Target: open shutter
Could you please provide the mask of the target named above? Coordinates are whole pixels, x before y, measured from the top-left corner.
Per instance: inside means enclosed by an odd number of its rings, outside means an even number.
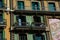
[[[16,15],[14,15],[14,24],[16,21]]]
[[[31,26],[31,24],[33,21],[33,16],[26,16],[26,22],[28,22]]]
[[[18,34],[14,34],[14,40],[19,40],[19,35]]]
[[[41,23],[44,23],[44,17],[42,16],[40,16],[41,20]]]
[[[5,31],[3,29],[3,40],[5,40]]]
[[[33,34],[27,34],[27,40],[33,40]]]

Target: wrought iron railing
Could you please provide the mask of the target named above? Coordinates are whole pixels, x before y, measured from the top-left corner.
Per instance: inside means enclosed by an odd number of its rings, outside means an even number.
[[[47,26],[43,23],[37,22],[33,22],[32,25],[32,27],[44,28]]]
[[[40,10],[39,9],[33,10],[32,7],[26,6],[23,8],[22,6],[22,9],[20,9],[17,7],[13,8],[16,10],[24,10],[33,11],[44,11],[55,12],[60,12],[60,8],[56,7],[55,8],[51,10],[47,7],[40,7]]]
[[[43,28],[47,26],[43,23],[35,22],[33,22],[30,24],[26,22],[20,22],[22,23],[18,22],[16,23],[12,26],[17,27],[32,27],[30,28],[35,27]]]
[[[13,24],[13,26],[18,27],[25,27],[29,26],[29,23],[25,22],[17,22]]]

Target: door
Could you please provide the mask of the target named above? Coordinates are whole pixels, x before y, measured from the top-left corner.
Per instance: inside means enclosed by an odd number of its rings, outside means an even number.
[[[33,19],[34,17],[35,26],[40,26],[41,20],[40,16],[34,16]]]
[[[24,16],[17,16],[17,20],[20,27],[21,26],[26,25],[26,17]]]
[[[17,21],[19,26],[21,26],[21,18],[18,16],[16,16]]]

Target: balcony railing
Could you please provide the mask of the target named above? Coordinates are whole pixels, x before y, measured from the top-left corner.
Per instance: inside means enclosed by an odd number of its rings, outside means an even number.
[[[25,27],[29,26],[29,23],[25,22],[17,22],[12,26],[19,27]]]
[[[6,19],[2,19],[4,20],[0,22],[0,28],[5,28],[7,20],[6,22]]]
[[[45,29],[46,27],[47,26],[43,23],[37,22],[33,22],[32,25],[33,30],[34,28],[37,29],[37,28],[40,29]]]
[[[36,9],[38,10],[33,10],[32,7],[25,6],[25,8],[24,9],[20,9],[16,7],[15,6],[14,12],[16,13],[20,12],[21,13],[27,14],[26,13],[34,14],[32,13],[36,14],[34,13],[41,14],[45,14],[43,15],[47,14],[46,15],[52,14],[52,15],[56,14],[60,14],[60,8],[56,8],[52,10],[48,10],[50,9],[47,7],[41,7],[40,10]]]
[[[20,9],[16,7],[15,6],[15,10],[24,10],[35,11],[51,11],[54,12],[52,11],[58,12],[60,12],[60,8],[56,7],[58,8],[55,7],[53,10],[49,10],[49,8],[47,7],[41,7],[40,10],[39,9],[35,10],[32,9],[32,7],[26,6]],[[48,10],[46,10],[46,9],[47,9]],[[56,10],[57,9],[59,10]]]
[[[13,27],[13,28],[18,29],[37,29],[37,30],[41,29],[45,29],[46,27],[47,26],[43,23],[40,23],[34,22],[31,24],[24,22],[20,23],[18,22],[14,24]]]

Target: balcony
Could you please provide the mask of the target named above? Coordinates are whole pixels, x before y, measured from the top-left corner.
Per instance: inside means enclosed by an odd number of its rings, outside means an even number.
[[[46,29],[46,25],[43,23],[37,22],[33,22],[32,25],[32,29],[35,30],[45,30]]]
[[[44,32],[47,28],[45,24],[43,23],[39,23],[35,22],[30,25],[29,23],[24,22],[20,23],[22,24],[16,23],[11,27],[11,30],[44,30]]]
[[[55,10],[53,11],[48,9],[48,7],[41,7],[41,9],[39,10],[32,10],[32,8],[31,7],[27,7],[27,6],[23,9],[19,9],[16,7],[15,6],[14,13],[28,14],[32,15],[30,14],[36,15],[34,14],[41,15],[55,15],[53,14],[58,15],[60,14],[60,9],[58,7],[57,9],[59,10]],[[44,10],[47,9],[49,10]],[[56,8],[55,7],[55,9],[56,9]]]
[[[5,28],[6,26],[6,19],[4,19],[4,20],[0,22],[0,28]]]
[[[12,28],[14,28],[16,30],[29,30],[29,23],[25,22],[16,22],[18,23],[14,23]]]

